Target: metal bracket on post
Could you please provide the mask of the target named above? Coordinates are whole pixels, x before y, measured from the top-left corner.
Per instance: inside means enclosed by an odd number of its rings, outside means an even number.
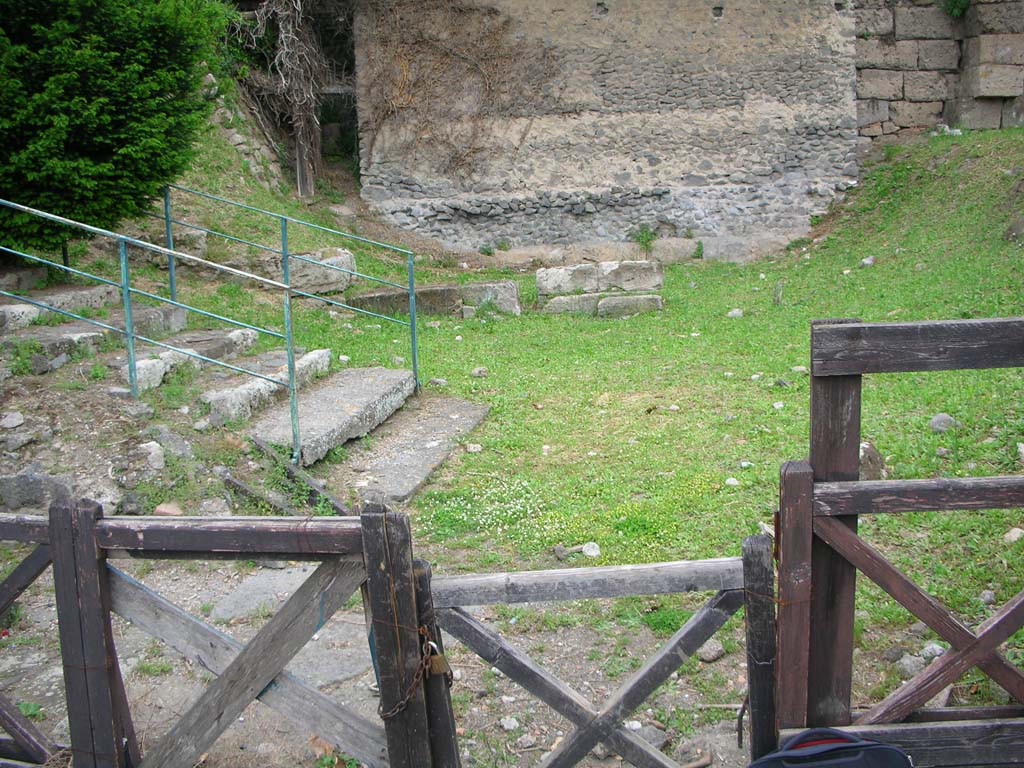
[[[407,257],[408,288],[409,298],[408,296],[411,339],[411,348],[412,364],[416,391],[419,392],[421,388],[419,374],[418,347],[416,312],[416,302],[414,268],[414,254],[410,252]]]
[[[299,428],[297,380],[296,375],[291,304],[291,291],[288,237],[288,219],[282,216],[280,219],[281,231],[282,279],[287,287],[284,299],[284,312],[285,334],[291,421],[292,427],[292,462],[301,465],[301,444]]]
[[[174,251],[174,243],[172,225],[170,190],[169,186],[165,186],[163,192],[163,201],[165,228],[165,242],[167,250]],[[177,301],[176,278],[176,260],[173,254],[168,254],[168,261],[169,283],[170,296],[171,300]]]
[[[133,321],[129,266],[126,240],[119,237],[118,246],[120,265],[122,298],[124,309],[125,332],[128,362],[129,383],[132,398],[137,400],[139,396],[137,376],[134,326]]]

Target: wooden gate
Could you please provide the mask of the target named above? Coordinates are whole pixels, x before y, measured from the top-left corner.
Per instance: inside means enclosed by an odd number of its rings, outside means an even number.
[[[812,326],[810,461],[785,464],[781,474],[779,523],[778,712],[782,728],[854,724],[857,731],[904,747],[914,755],[916,766],[1024,765],[1024,708],[945,709],[918,713],[915,717],[932,721],[926,724],[888,725],[908,719],[932,697],[975,665],[1024,704],[1024,675],[999,652],[999,645],[1024,625],[1024,590],[973,632],[857,535],[858,515],[929,511],[979,510],[1024,507],[1024,476],[947,480],[859,481],[861,374],[1024,366],[1024,319],[901,324],[863,324],[852,321],[833,321]],[[857,569],[953,646],[951,650],[866,713],[851,713],[854,596]]]
[[[71,505],[53,505],[48,518],[0,514],[0,539],[38,545],[0,586],[0,610],[6,609],[52,562],[71,741],[69,747],[75,768],[190,768],[252,701],[259,699],[306,732],[313,731],[345,753],[374,768],[385,768],[404,731],[418,727],[417,715],[430,718],[432,733],[425,743],[430,750],[433,741],[455,743],[447,685],[412,683],[422,665],[420,634],[426,633],[413,593],[401,590],[402,583],[412,588],[412,565],[395,558],[400,537],[392,530],[381,536],[382,508],[369,509],[359,518],[104,518],[98,504],[84,501]],[[249,559],[262,557],[320,561],[320,565],[245,646],[189,614],[106,562],[125,557],[188,559]],[[284,670],[289,661],[367,579],[364,557],[370,566],[369,590],[377,654],[381,661],[381,690],[384,703],[406,695],[410,703],[387,720],[387,727],[346,708]],[[192,706],[143,756],[139,750],[111,632],[112,611],[218,676]],[[59,750],[9,701],[0,697],[0,724],[13,738],[0,740],[0,766],[43,764]],[[397,515],[391,529],[408,532],[408,519]],[[433,693],[430,707],[425,702],[424,687]],[[403,646],[407,628],[416,639]],[[396,621],[395,605],[407,611]],[[431,765],[430,754],[415,765]],[[442,760],[436,765],[458,765]]]

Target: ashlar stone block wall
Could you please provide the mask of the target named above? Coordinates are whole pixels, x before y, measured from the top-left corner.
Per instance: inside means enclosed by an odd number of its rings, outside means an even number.
[[[664,239],[702,240],[705,258],[745,258],[754,248],[780,244],[807,233],[810,215],[821,212],[857,176],[854,11],[826,0],[420,0],[380,0],[364,5],[355,22],[363,195],[396,224],[457,247],[471,248],[590,242],[626,242],[645,224]]]
[[[940,122],[977,130],[1024,125],[1024,3],[1017,0],[974,0],[962,19],[952,19],[939,2],[927,0],[856,0],[857,119],[860,136],[874,138],[933,127]]]

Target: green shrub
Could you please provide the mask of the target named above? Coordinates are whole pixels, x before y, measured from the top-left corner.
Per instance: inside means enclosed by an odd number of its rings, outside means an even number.
[[[201,93],[202,81],[232,14],[219,0],[0,0],[0,197],[102,227],[112,228],[121,220],[140,215],[165,184],[175,179],[189,165],[193,141],[211,106]],[[0,207],[0,230],[25,247],[56,248],[69,237],[71,231]]]
[[[943,5],[944,8],[949,15],[954,18],[960,18],[964,16],[970,4],[970,0],[944,0]]]
[[[654,243],[658,237],[657,232],[651,229],[649,225],[643,224],[635,231],[631,238],[640,248],[646,255],[652,252]]]

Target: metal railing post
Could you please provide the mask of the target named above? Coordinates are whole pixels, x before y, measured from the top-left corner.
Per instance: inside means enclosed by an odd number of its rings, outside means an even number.
[[[296,375],[291,304],[291,288],[288,243],[288,218],[281,216],[280,221],[281,229],[282,281],[287,287],[284,298],[284,316],[291,419],[292,427],[293,454],[292,459],[294,464],[301,464],[301,445],[299,428],[298,405],[298,387]]]
[[[165,226],[165,240],[166,248],[170,251],[174,251],[174,244],[172,224],[170,188],[165,186],[163,192],[163,202]],[[176,260],[173,254],[168,254],[168,261],[170,299],[177,301],[176,278]]]
[[[418,344],[416,314],[416,302],[414,268],[414,255],[410,252],[407,257],[407,262],[409,301],[412,364],[416,391],[420,391],[419,365],[418,362]]]
[[[120,264],[122,300],[124,309],[125,332],[128,362],[129,385],[132,398],[139,399],[136,363],[135,338],[132,310],[132,303],[127,244],[125,238],[118,238],[118,245]]]

